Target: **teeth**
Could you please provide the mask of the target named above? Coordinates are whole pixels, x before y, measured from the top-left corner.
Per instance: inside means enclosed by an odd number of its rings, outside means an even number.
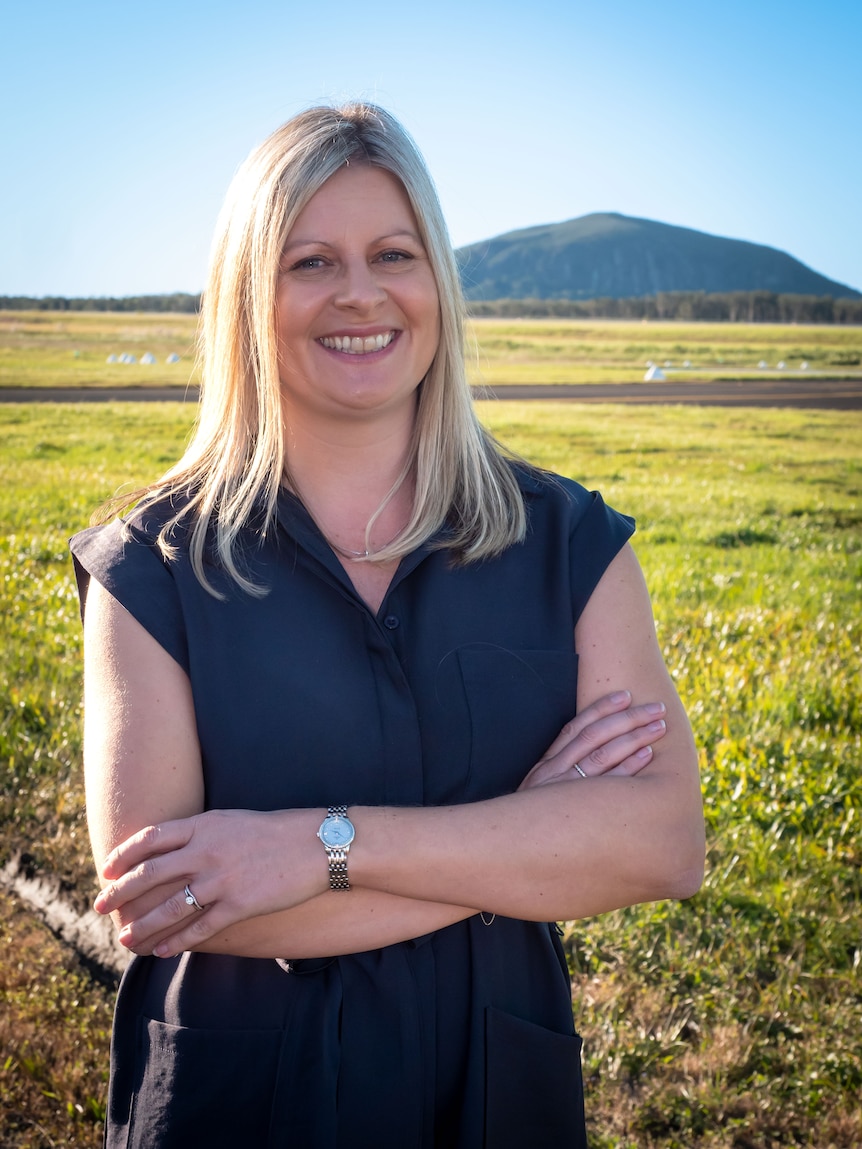
[[[328,349],[335,350],[348,354],[359,355],[367,354],[381,350],[389,345],[394,337],[394,330],[383,334],[364,337],[352,337],[344,336],[324,337],[320,339],[321,344]]]

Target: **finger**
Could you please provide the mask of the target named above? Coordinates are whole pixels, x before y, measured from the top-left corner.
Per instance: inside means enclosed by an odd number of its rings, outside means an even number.
[[[606,775],[623,775],[631,777],[635,776],[651,763],[654,757],[654,750],[652,745],[648,745],[641,748],[623,762],[609,770]]]
[[[94,902],[94,908],[98,913],[107,914],[119,909],[128,903],[144,897],[152,890],[160,886],[168,886],[172,889],[181,888],[189,878],[189,854],[175,851],[168,854],[150,857],[108,884],[101,890]]]
[[[118,932],[131,923],[139,919],[156,907],[164,900],[175,892],[178,886],[175,881],[166,886],[156,886],[147,891],[145,895],[125,903],[110,915],[116,924]]]
[[[602,744],[577,760],[580,768],[588,777],[596,777],[609,773],[631,773],[630,760],[641,750],[663,738],[667,731],[666,720],[656,719],[644,725],[639,726]],[[620,769],[627,764],[626,769]]]
[[[590,723],[581,730],[573,750],[582,756],[587,754],[600,752],[602,748],[610,745],[614,739],[638,730],[647,729],[658,719],[663,718],[666,712],[665,704],[661,702],[651,702],[646,704],[629,707],[625,711],[601,718]]]
[[[638,774],[653,760],[654,752],[651,744],[640,748],[617,765],[601,773],[597,772],[593,774],[581,773],[578,769],[579,763],[568,769],[551,774],[537,775],[531,780],[530,785],[522,788],[532,788],[542,785],[556,784],[560,782],[581,782],[603,777],[620,775],[632,777]]]
[[[179,889],[175,889],[161,900],[153,909],[125,925],[118,934],[121,944],[136,952],[151,953],[155,945],[166,937],[174,937],[180,932],[190,928],[195,919],[205,916],[210,907],[206,903],[200,902],[204,909],[199,910],[195,905],[188,902],[186,890],[191,888],[188,883]],[[196,887],[201,890],[204,886],[199,882]]]
[[[151,857],[182,848],[190,839],[194,830],[193,819],[182,819],[146,827],[133,835],[112,850],[105,860],[102,869],[102,876],[109,880],[120,877],[128,871]]]
[[[207,913],[197,915],[185,929],[159,941],[151,948],[152,955],[161,958],[169,958],[196,948],[221,932],[232,922],[229,916],[223,920],[221,915]]]
[[[564,741],[563,736],[572,724],[567,726],[546,754],[526,776],[519,789],[525,789],[560,778],[572,771],[576,762],[586,771],[588,761],[594,768],[587,772],[594,774],[603,773],[618,765],[636,749],[653,739],[663,736],[665,729],[664,720],[657,719],[655,715],[666,713],[664,703],[649,703],[606,716],[591,722],[574,737],[569,737]]]
[[[551,758],[576,738],[587,727],[605,717],[627,709],[631,704],[632,697],[630,691],[624,690],[603,696],[575,715],[561,730],[544,755],[543,759]]]

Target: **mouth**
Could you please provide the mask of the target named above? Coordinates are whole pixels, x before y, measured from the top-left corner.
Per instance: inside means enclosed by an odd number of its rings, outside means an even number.
[[[389,346],[397,333],[393,330],[383,333],[363,337],[355,336],[340,336],[322,337],[317,341],[327,349],[351,355],[365,355],[380,351]]]

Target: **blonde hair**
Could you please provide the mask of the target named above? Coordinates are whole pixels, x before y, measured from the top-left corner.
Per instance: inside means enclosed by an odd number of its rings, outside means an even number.
[[[198,580],[216,594],[205,573],[204,554],[214,557],[234,581],[251,594],[266,593],[244,571],[238,555],[240,534],[253,520],[264,533],[275,521],[277,498],[287,470],[275,324],[277,275],[283,249],[298,215],[320,187],[346,163],[360,162],[385,170],[399,180],[409,199],[437,286],[442,327],[437,352],[419,388],[417,415],[408,467],[416,477],[412,517],[397,540],[372,555],[372,562],[400,558],[428,540],[445,524],[445,536],[436,545],[448,547],[458,561],[469,562],[491,557],[525,536],[526,515],[522,496],[509,462],[475,415],[464,363],[463,301],[458,270],[433,183],[413,140],[389,112],[364,102],[338,107],[313,107],[289,120],[252,152],[233,180],[217,225],[199,328],[199,358],[202,379],[200,405],[195,429],[185,454],[156,484],[107,505],[114,512],[138,499],[143,507],[169,496],[181,496],[181,509],[162,527],[157,544],[168,558],[175,552],[170,538],[181,519],[191,519],[190,556]]]

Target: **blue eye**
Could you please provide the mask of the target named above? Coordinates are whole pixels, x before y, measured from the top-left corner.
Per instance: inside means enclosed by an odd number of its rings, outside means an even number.
[[[393,263],[406,260],[410,260],[414,257],[406,252],[398,250],[391,250],[381,253],[379,258],[382,262],[389,263]]]
[[[316,256],[306,258],[299,261],[290,268],[290,270],[316,270],[324,265],[324,260],[320,257]]]

